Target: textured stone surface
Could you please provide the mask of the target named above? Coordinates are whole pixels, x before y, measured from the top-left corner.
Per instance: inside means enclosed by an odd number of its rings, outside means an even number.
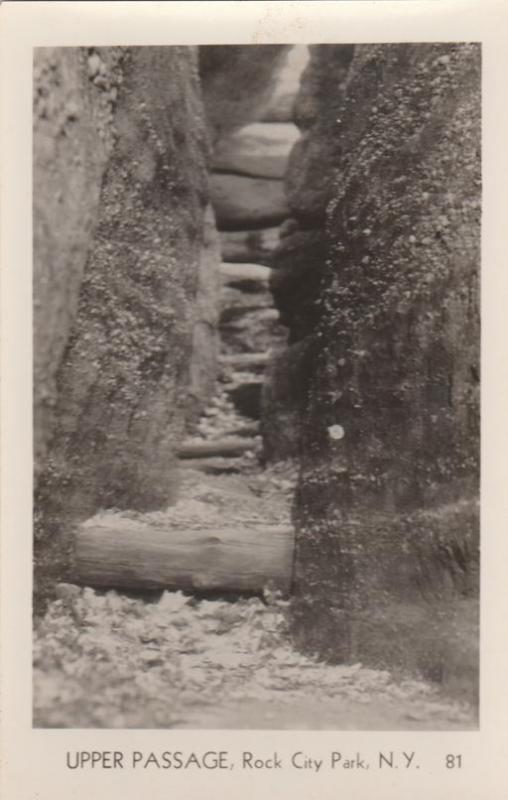
[[[212,166],[217,171],[277,179],[283,178],[286,170],[289,152],[299,135],[298,129],[291,123],[276,123],[256,122],[243,127],[228,136],[222,138],[215,149]]]
[[[37,510],[44,516],[47,533],[53,521],[86,515],[100,506],[152,507],[170,500],[175,488],[174,451],[183,431],[193,323],[191,310],[197,291],[207,185],[208,144],[199,89],[196,52],[191,47],[40,50],[36,57],[34,158],[35,243],[34,250],[36,424],[41,473],[37,488]]]
[[[97,215],[100,192],[100,182],[111,147],[110,121],[113,105],[113,85],[109,93],[97,85],[88,71],[86,53],[79,49],[39,48],[36,52],[34,63],[34,138],[33,161],[34,187],[33,207],[34,275],[34,455],[37,474],[45,456],[53,422],[54,407],[56,400],[56,372],[61,361],[76,311],[80,286]],[[113,77],[117,74],[119,53],[111,50],[103,63],[110,63]]]
[[[200,71],[204,103],[214,142],[234,129],[254,120],[259,120],[268,106],[277,85],[277,73],[284,68],[289,49],[288,45],[208,45],[199,48]]]
[[[288,209],[282,183],[281,181],[226,174],[215,173],[211,177],[211,197],[217,220],[217,224],[220,230],[244,230],[275,226],[287,217]]]
[[[318,230],[297,230],[282,238],[274,257],[276,269],[272,270],[271,287],[276,305],[281,314],[281,322],[290,329],[290,343],[298,341],[312,334],[321,315],[320,304],[321,280],[321,270],[326,254],[326,249],[324,233]]]
[[[331,195],[331,187],[336,169],[343,167],[342,155],[356,138],[359,121],[354,112],[355,108],[361,109],[362,125],[368,124],[369,111],[379,83],[383,78],[382,72],[373,68],[369,77],[358,96],[353,102],[347,118],[343,117],[343,94],[347,89],[346,78],[354,50],[354,45],[341,45],[332,47],[317,47],[310,48],[313,59],[302,76],[302,86],[294,110],[294,120],[302,130],[302,136],[291,152],[286,182],[287,196],[292,213],[307,225],[324,225],[326,205]]]
[[[306,266],[287,259],[282,242],[279,304],[293,336],[308,345],[307,395],[301,417],[301,474],[295,509],[298,531],[294,612],[295,628],[301,644],[336,659],[379,655],[375,641],[399,636],[403,626],[392,605],[414,601],[422,636],[438,625],[440,602],[476,595],[478,555],[479,359],[480,169],[480,69],[478,45],[382,45],[315,48],[296,111],[307,127],[301,144],[293,150],[287,184],[292,214],[300,225],[301,248],[311,250],[311,239],[319,238],[322,255]],[[313,324],[300,324],[298,310]],[[438,603],[433,612],[429,595]]]
[[[262,119],[271,122],[293,122],[293,107],[300,88],[300,75],[307,65],[309,58],[309,48],[304,45],[298,45],[290,48],[283,64],[274,78],[272,91],[267,104],[263,110]]]
[[[199,262],[198,282],[196,300],[193,311],[194,315],[194,325],[190,371],[189,398],[190,403],[187,418],[194,420],[209,402],[213,394],[216,382],[219,347],[218,325],[221,284],[220,268],[221,260],[219,235],[216,228],[213,210],[210,204],[206,210],[204,222],[203,241]]]
[[[297,459],[300,455],[301,443],[300,429],[309,387],[309,377],[312,372],[312,366],[308,358],[310,351],[307,341],[303,340],[280,348],[278,352],[272,353],[267,370],[262,395],[262,407],[261,430],[264,445],[263,454],[268,461],[279,461],[293,458]]]

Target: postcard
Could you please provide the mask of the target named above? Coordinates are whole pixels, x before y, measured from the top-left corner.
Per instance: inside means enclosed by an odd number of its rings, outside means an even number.
[[[5,2],[0,9],[2,134],[2,795],[11,800],[97,797],[212,798],[414,798],[502,800],[507,788],[506,476],[506,279],[502,257],[506,244],[506,6],[499,2],[373,2],[110,2]]]

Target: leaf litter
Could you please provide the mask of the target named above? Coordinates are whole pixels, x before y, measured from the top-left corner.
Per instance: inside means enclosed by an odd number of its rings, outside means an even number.
[[[63,596],[52,602],[36,629],[34,640],[35,724],[39,727],[181,727],[199,709],[223,708],[239,702],[274,703],[283,711],[315,699],[353,704],[380,704],[406,708],[406,719],[448,722],[462,726],[470,720],[467,707],[441,698],[437,690],[417,680],[396,681],[387,671],[371,669],[358,665],[329,665],[294,650],[288,632],[285,602],[279,601],[267,606],[262,598],[216,599],[197,599],[178,592],[164,591],[157,600],[136,599],[111,591],[103,594],[87,588],[65,593],[65,583],[60,592]]]

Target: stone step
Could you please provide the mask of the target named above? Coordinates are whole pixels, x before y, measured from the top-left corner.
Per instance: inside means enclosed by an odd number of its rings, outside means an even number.
[[[278,225],[290,215],[282,181],[227,174],[216,173],[211,176],[210,184],[212,204],[216,215],[218,230],[241,231],[262,228]]]
[[[263,368],[269,363],[271,356],[271,352],[262,352],[258,353],[242,353],[219,356],[219,362],[221,365],[229,368],[242,370],[247,369]]]
[[[273,250],[279,245],[279,227],[272,227],[263,229],[244,231],[221,231],[220,236],[220,243],[223,261],[228,262],[242,262],[265,264],[269,264]]]
[[[262,292],[243,291],[239,289],[231,287],[224,287],[221,293],[220,300],[220,324],[236,318],[245,313],[264,310],[273,307],[273,299],[268,291]]]
[[[179,458],[186,459],[214,456],[227,457],[232,457],[240,455],[250,450],[256,450],[259,444],[258,439],[251,437],[233,437],[231,436],[216,440],[190,439],[182,443],[178,451]]]
[[[286,171],[289,155],[293,145],[301,134],[293,123],[256,122],[245,126],[220,141],[213,158],[212,167],[215,171],[275,179],[282,179]]]
[[[220,457],[208,457],[204,458],[199,458],[187,459],[181,463],[182,468],[200,471],[210,475],[231,474],[239,474],[244,470],[245,464],[242,457],[236,458],[232,457],[228,458]]]
[[[236,315],[234,319],[229,319],[220,323],[220,328],[235,328],[239,327],[242,328],[249,324],[249,320],[253,317],[249,316],[255,313],[257,322],[265,324],[272,322],[278,322],[280,315],[276,308],[261,308],[253,312],[249,310],[243,311],[243,313]]]
[[[220,266],[220,273],[224,282],[229,284],[246,281],[259,282],[264,284],[268,283],[273,273],[272,269],[263,265],[251,263],[242,263],[222,262]]]

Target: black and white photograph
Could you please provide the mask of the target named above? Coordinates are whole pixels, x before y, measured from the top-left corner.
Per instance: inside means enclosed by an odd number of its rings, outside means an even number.
[[[479,468],[481,156],[481,44],[473,42],[411,43],[390,44],[242,45],[36,48],[33,63],[34,535],[34,726],[56,728],[182,728],[388,730],[468,730],[478,725],[479,633]]]
[[[507,253],[508,109],[506,101],[508,3],[497,0],[269,0],[73,1],[0,2],[0,751],[0,795],[8,800],[199,800],[505,800],[508,778],[507,485],[508,305]]]

